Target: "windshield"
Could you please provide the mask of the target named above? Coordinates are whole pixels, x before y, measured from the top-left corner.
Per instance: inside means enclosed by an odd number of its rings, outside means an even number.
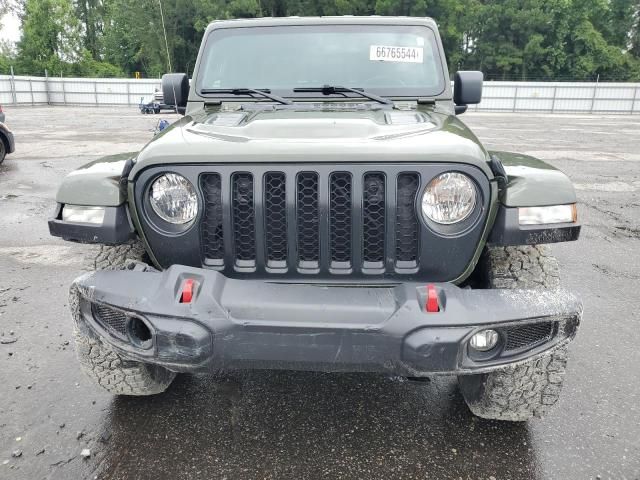
[[[294,88],[317,87],[328,85],[363,88],[379,95],[401,97],[434,96],[444,92],[444,76],[435,36],[432,30],[423,26],[359,25],[322,25],[318,26],[282,26],[216,29],[207,38],[197,81],[197,90],[245,88],[268,89],[282,96],[322,96],[322,92],[301,94],[292,92]]]

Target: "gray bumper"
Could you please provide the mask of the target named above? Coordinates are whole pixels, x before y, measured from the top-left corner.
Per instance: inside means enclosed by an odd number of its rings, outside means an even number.
[[[482,372],[535,357],[574,337],[583,311],[580,301],[566,291],[471,290],[448,284],[435,284],[440,306],[440,312],[428,313],[425,308],[427,289],[425,285],[409,284],[387,287],[321,286],[230,279],[217,272],[181,266],[174,266],[163,272],[133,271],[100,271],[79,277],[71,287],[80,294],[79,324],[90,333],[99,337],[126,358],[163,365],[173,371],[201,371],[214,369],[267,368],[331,371],[378,371],[410,376]],[[549,337],[527,348],[505,351],[506,346],[497,347],[492,355],[478,355],[467,346],[469,336],[482,328],[493,327],[501,333],[542,322],[551,326]],[[142,320],[150,330],[151,339],[141,348],[121,322],[115,331],[109,316],[102,318],[96,313],[97,305],[117,313],[121,318]],[[181,290],[186,279],[193,279],[197,286],[192,303],[180,303]]]

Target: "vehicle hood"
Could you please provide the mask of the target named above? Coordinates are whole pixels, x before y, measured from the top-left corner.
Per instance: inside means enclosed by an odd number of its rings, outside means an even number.
[[[140,152],[132,174],[148,166],[161,164],[194,163],[280,163],[355,162],[359,163],[446,162],[474,164],[486,171],[488,154],[474,134],[456,116],[431,110],[338,109],[334,107],[330,110],[265,109],[256,111],[233,110],[223,111],[200,111],[184,117],[157,136]]]

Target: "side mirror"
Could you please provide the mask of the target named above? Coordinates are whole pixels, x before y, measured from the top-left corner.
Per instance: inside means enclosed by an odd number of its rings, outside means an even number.
[[[483,73],[478,71],[460,71],[455,74],[454,81],[454,102],[456,106],[456,113],[460,110],[460,114],[467,110],[465,109],[458,109],[457,107],[465,107],[470,104],[476,104],[480,103],[482,97],[483,79]]]
[[[168,74],[164,74],[162,78],[162,84],[163,100],[164,104],[175,107],[178,112],[184,113],[187,103],[189,91],[189,80],[187,75],[183,73],[172,73]]]

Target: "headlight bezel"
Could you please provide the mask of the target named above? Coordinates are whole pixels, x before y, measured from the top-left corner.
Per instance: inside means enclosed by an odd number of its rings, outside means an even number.
[[[442,236],[455,236],[463,234],[473,228],[481,217],[485,202],[483,190],[474,177],[467,172],[457,169],[447,169],[439,172],[431,178],[425,179],[423,186],[416,197],[417,211],[422,221],[429,229]],[[461,175],[469,182],[473,189],[474,193],[474,204],[466,216],[456,222],[448,223],[441,223],[431,218],[424,212],[423,205],[423,199],[431,183],[443,175],[452,173]]]
[[[197,224],[198,220],[202,213],[202,200],[198,189],[192,180],[187,176],[176,171],[167,170],[157,174],[150,178],[145,187],[143,193],[143,203],[145,215],[151,225],[159,232],[166,235],[181,235],[191,230]],[[195,215],[189,221],[182,223],[175,223],[168,221],[157,212],[151,200],[151,196],[153,187],[160,178],[167,175],[176,175],[186,180],[193,190],[197,204]]]

